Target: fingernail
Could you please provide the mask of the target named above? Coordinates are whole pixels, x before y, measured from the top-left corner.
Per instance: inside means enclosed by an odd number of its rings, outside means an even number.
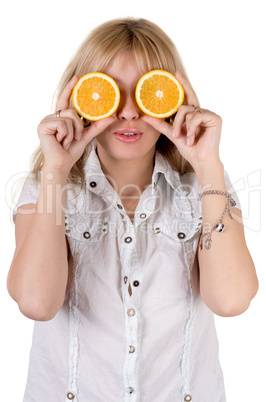
[[[70,143],[69,143],[65,146],[65,150],[68,150],[70,146]]]
[[[77,76],[75,74],[70,81],[70,83],[74,82]]]

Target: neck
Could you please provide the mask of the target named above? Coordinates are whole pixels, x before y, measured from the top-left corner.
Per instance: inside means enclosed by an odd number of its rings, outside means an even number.
[[[145,158],[141,158],[132,160],[125,160],[117,159],[106,153],[98,142],[96,149],[100,162],[103,173],[104,173],[109,181],[121,198],[139,195],[139,197],[146,187],[152,183],[152,176],[154,168],[154,150],[152,149],[149,155],[145,154]]]

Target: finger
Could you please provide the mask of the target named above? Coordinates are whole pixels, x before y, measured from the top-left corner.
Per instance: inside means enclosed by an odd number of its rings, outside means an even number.
[[[172,137],[173,133],[173,126],[166,122],[162,119],[155,118],[147,115],[145,115],[140,118],[158,131],[165,135],[169,137]]]
[[[57,102],[56,109],[57,110],[65,110],[69,108],[70,96],[71,98],[72,91],[79,78],[76,74],[68,83],[60,95]]]
[[[187,114],[186,118],[186,122],[187,136],[189,140],[189,145],[193,145],[194,141],[198,134],[200,130],[200,127],[209,127],[213,126],[213,127],[217,126],[217,124],[219,117],[213,113],[206,110],[201,109],[201,112],[195,112]]]
[[[75,140],[80,140],[84,126],[80,118],[77,113],[74,109],[68,109],[66,110],[62,110],[60,114],[60,118],[66,118],[71,119],[73,126],[74,130],[73,133],[73,138],[77,139]]]
[[[90,126],[89,127],[84,129],[82,135],[82,136],[87,146],[91,141],[92,139],[104,131],[107,127],[113,123],[116,119],[114,116],[109,116],[111,117],[105,118],[103,119],[95,122]]]
[[[47,118],[42,120],[38,127],[38,134],[39,136],[48,135],[58,135],[60,139],[60,142],[67,134],[67,126],[65,121],[60,119],[54,118],[49,117],[49,119]]]
[[[187,123],[186,121],[188,133],[190,135],[195,134],[196,128],[200,125],[202,125],[202,127],[214,127],[218,126],[218,125],[221,120],[220,116],[219,116],[212,112],[207,110],[208,109],[200,109],[200,112],[194,112],[187,115]]]
[[[199,101],[194,90],[191,85],[189,81],[178,71],[175,74],[175,75],[178,80],[182,85],[184,89],[185,99],[187,105],[192,105],[199,106]]]
[[[42,134],[49,135],[55,135],[56,140],[65,148],[67,144],[72,142],[73,136],[73,127],[72,120],[68,118],[53,118],[55,119],[50,118],[49,120],[47,119],[42,122],[39,126],[41,129],[40,133]],[[42,130],[42,126],[43,124],[44,128]]]
[[[182,105],[179,109],[174,120],[173,127],[173,138],[178,138],[181,134],[181,132],[182,126],[186,120],[186,116],[190,113],[195,111],[195,107],[194,106],[186,105]]]
[[[64,149],[68,149],[73,139],[74,133],[74,129],[72,120],[68,118],[63,118],[65,119],[62,119],[66,127],[66,134],[62,137],[64,138],[60,138],[60,141]]]
[[[56,138],[59,143],[67,136],[68,132],[68,128],[66,122],[67,121],[60,121],[57,125],[58,128],[57,129]]]

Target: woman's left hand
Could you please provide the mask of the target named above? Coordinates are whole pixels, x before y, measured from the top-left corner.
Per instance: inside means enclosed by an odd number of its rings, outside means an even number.
[[[141,118],[166,136],[174,143],[183,157],[191,164],[195,171],[199,170],[203,167],[220,161],[219,156],[219,146],[221,134],[222,121],[221,117],[206,109],[199,108],[198,112],[196,108],[199,104],[196,94],[187,80],[177,71],[176,76],[182,85],[184,89],[186,105],[182,105],[179,109],[175,117],[173,124],[170,124],[161,119],[159,119],[146,115]]]

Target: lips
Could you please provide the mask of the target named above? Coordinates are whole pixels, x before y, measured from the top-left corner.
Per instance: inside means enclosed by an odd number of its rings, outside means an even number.
[[[114,134],[120,134],[118,135],[122,134],[122,135],[126,133],[141,134],[143,134],[143,132],[139,130],[130,128],[124,128],[126,129],[122,129],[115,132]]]
[[[121,129],[115,132],[114,135],[119,141],[126,143],[132,143],[137,141],[142,137],[143,133],[142,131],[136,129],[130,128],[124,128],[126,129]],[[131,135],[126,135],[126,134],[130,134]]]

